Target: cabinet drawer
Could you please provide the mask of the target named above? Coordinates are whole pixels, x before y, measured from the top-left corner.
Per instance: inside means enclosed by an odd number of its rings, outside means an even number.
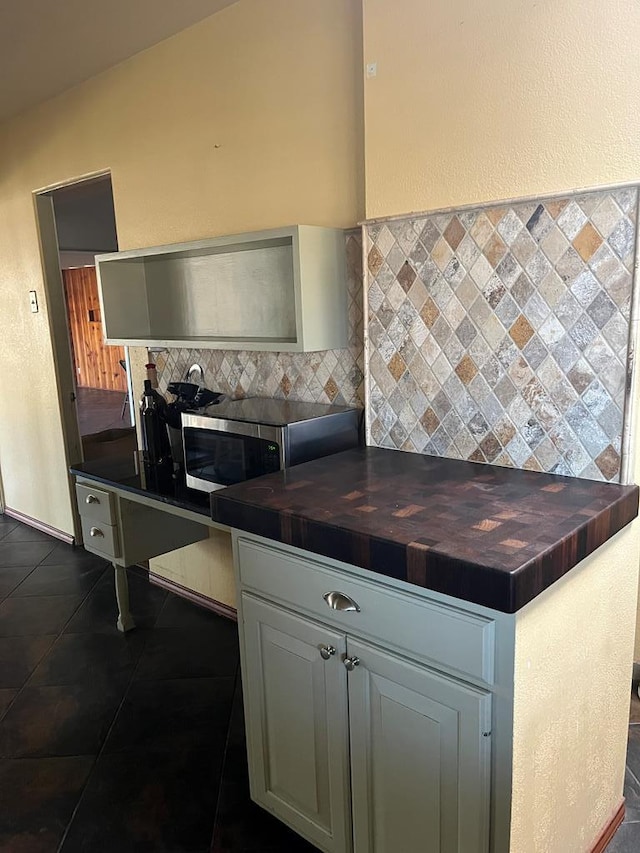
[[[114,524],[116,521],[114,507],[113,495],[109,492],[89,486],[81,484],[76,484],[76,490],[79,513],[84,517],[108,524]]]
[[[295,611],[303,611],[350,634],[369,638],[378,643],[392,646],[416,659],[423,659],[492,684],[494,676],[494,622],[488,618],[394,589],[374,580],[369,581],[307,559],[240,537],[237,542],[240,579],[243,589],[250,589],[283,603]],[[323,598],[329,592],[341,593],[356,602],[360,610],[334,610]]]
[[[117,526],[102,523],[82,515],[81,520],[83,539],[85,549],[108,558],[116,558],[120,556],[120,545]]]

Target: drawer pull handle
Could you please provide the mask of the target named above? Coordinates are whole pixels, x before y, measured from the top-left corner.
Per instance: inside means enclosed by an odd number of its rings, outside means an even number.
[[[360,612],[361,608],[352,598],[340,592],[335,591],[331,591],[323,595],[323,597],[328,606],[333,610],[342,611],[351,611]]]
[[[356,656],[351,656],[353,657],[348,657],[344,659],[344,665],[349,672],[353,671],[360,663],[360,659]]]
[[[104,534],[102,530],[96,527],[91,527],[90,530],[90,536],[93,537],[104,537]]]
[[[85,500],[86,504],[90,505],[91,504],[98,503],[99,505],[100,501],[99,498],[92,494],[87,495],[87,496]]]
[[[336,652],[336,648],[331,645],[326,646],[320,646],[320,654],[323,660],[329,660]]]

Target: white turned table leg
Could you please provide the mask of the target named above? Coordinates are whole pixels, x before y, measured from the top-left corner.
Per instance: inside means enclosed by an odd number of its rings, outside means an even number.
[[[126,632],[136,627],[135,623],[131,614],[129,606],[129,595],[127,575],[125,568],[114,564],[116,597],[118,608],[118,612],[117,627],[119,631]]]

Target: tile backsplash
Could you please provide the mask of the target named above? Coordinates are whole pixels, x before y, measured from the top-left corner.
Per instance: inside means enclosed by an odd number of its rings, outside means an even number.
[[[385,447],[596,479],[618,481],[629,361],[629,336],[636,235],[637,187],[542,200],[394,219],[364,226],[367,258],[369,443]]]
[[[183,349],[171,349],[156,355],[160,391],[165,392],[169,382],[184,379],[188,368],[196,362],[203,368],[205,385],[212,390],[223,392],[234,398],[253,396],[275,397],[308,402],[334,403],[344,405],[364,406],[363,367],[362,246],[360,231],[345,232],[345,245],[347,265],[348,315],[349,343],[346,349],[304,353],[294,353]]]

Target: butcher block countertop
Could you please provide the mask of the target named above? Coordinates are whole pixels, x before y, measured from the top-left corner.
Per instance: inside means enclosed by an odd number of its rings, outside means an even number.
[[[509,613],[515,613],[634,519],[638,512],[638,488],[375,448],[359,448],[314,461],[211,493],[212,520],[429,589]]]

